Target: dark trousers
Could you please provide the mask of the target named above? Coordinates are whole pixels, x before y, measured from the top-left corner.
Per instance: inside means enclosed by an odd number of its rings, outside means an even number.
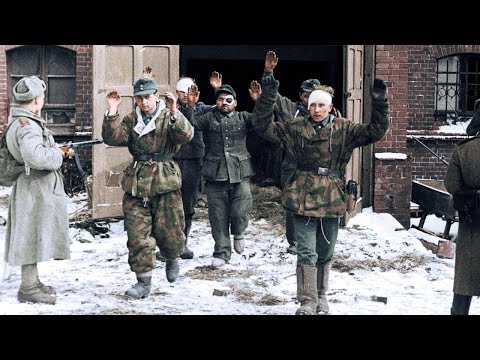
[[[297,165],[295,161],[287,153],[283,162],[281,166],[281,185],[282,191],[285,187],[286,183],[288,179],[296,170]],[[286,214],[285,218],[286,234],[287,241],[290,246],[297,246],[297,242],[295,238],[293,219],[294,214],[286,208],[285,210]]]
[[[195,159],[175,159],[180,168],[182,176],[182,189],[181,187],[183,205],[185,220],[185,230],[186,240],[188,239],[193,217],[195,213],[195,208],[198,196],[198,192],[201,176],[202,159],[199,158]]]
[[[252,208],[252,196],[250,187],[250,183],[247,179],[242,182],[231,184],[227,181],[206,181],[206,188],[209,219],[213,238],[215,242],[213,257],[220,258],[228,262],[231,257],[231,245],[230,234],[237,235],[242,235],[248,225]]]
[[[451,310],[451,315],[468,315],[471,302],[472,298],[472,296],[467,295],[463,295],[454,293],[454,295]]]

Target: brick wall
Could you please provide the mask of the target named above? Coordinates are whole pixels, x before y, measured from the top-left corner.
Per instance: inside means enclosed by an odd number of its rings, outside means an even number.
[[[405,160],[393,159],[375,159],[374,202],[374,211],[380,213],[391,213],[406,229],[410,228],[410,203],[412,187],[411,178],[411,162],[409,158]]]
[[[426,179],[443,180],[447,169],[447,165],[439,159],[433,155],[426,149],[416,141],[409,139],[408,142],[408,153],[412,160],[412,179]],[[458,139],[453,140],[437,139],[421,139],[421,141],[440,156],[443,157],[446,162],[450,161],[453,150],[458,142]]]
[[[480,53],[480,45],[376,45],[376,76],[385,80],[389,88],[389,96],[391,107],[391,128],[385,137],[374,145],[374,152],[389,152],[407,154],[407,160],[381,160],[375,159],[375,175],[374,210],[378,212],[388,212],[395,216],[404,226],[409,224],[408,218],[411,195],[411,179],[430,179],[443,180],[447,168],[444,163],[411,138],[407,138],[409,133],[419,136],[426,135],[435,138],[421,139],[426,145],[449,161],[453,151],[461,136],[451,139],[443,136],[449,134],[438,134],[436,130],[447,123],[442,121],[435,121],[434,115],[435,101],[436,60],[443,57],[463,53]],[[405,196],[405,200],[399,199],[397,191]],[[405,176],[398,174],[402,172]]]
[[[77,66],[76,77],[76,123],[75,132],[89,133],[92,129],[93,108],[92,99],[92,89],[93,61],[92,57],[93,51],[93,45],[58,45],[76,52],[76,62]],[[22,45],[0,45],[0,130],[2,133],[6,125],[8,114],[7,75],[6,52]]]
[[[385,137],[374,145],[374,153],[387,152],[401,154],[407,154],[407,135],[406,130],[409,121],[408,114],[408,71],[409,47],[398,45],[376,45],[376,77],[382,79],[387,82],[391,114],[391,123],[390,128]],[[406,228],[410,227],[411,170],[410,157],[405,160],[395,159],[381,160],[375,158],[374,192],[373,201],[373,207],[375,212],[386,212],[391,214]]]

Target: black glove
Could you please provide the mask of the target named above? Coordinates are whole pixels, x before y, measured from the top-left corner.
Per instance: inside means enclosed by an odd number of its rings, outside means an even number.
[[[384,81],[380,79],[374,79],[374,81],[373,85],[371,89],[371,95],[374,100],[385,100],[385,98],[387,91],[387,87]]]
[[[263,76],[261,80],[262,90],[263,91],[265,91],[269,93],[274,93],[278,92],[279,85],[279,81],[274,78],[273,73],[271,73],[267,76]]]

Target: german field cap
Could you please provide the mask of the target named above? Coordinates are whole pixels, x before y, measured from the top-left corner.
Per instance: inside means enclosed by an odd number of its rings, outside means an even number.
[[[315,90],[315,86],[320,85],[321,85],[320,81],[317,79],[310,79],[303,81],[303,82],[300,88],[301,88],[302,91],[307,92],[311,92]]]
[[[46,89],[46,86],[43,80],[40,79],[36,76],[29,76],[23,78],[17,82],[13,88],[13,93],[16,100],[21,101],[28,101],[33,99],[43,94]],[[21,92],[26,88],[27,92]]]
[[[139,96],[152,94],[157,92],[158,90],[156,82],[153,79],[149,78],[143,77],[139,79],[134,83],[134,96]]]
[[[230,85],[224,84],[217,89],[215,93],[215,97],[218,98],[218,96],[222,93],[227,93],[233,95],[233,96],[236,100],[236,93]]]

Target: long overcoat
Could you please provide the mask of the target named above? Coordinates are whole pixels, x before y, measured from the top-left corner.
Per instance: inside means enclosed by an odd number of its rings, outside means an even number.
[[[455,293],[463,295],[480,296],[480,210],[472,212],[472,222],[460,223],[456,242],[455,267],[454,284],[453,289]],[[474,137],[474,138],[461,142],[454,151],[445,176],[444,183],[447,190],[450,194],[469,189],[480,189],[480,158],[478,155],[480,151],[480,137]]]
[[[25,109],[13,107],[11,113],[11,120],[12,124],[6,134],[8,148],[17,161],[25,162],[31,170],[21,173],[14,185],[10,196],[6,235],[5,260],[12,266],[31,264],[53,259],[70,259],[70,244],[68,230],[69,225],[67,207],[66,195],[62,176],[59,170],[63,162],[63,153],[55,144],[54,139],[47,127],[44,119]]]

